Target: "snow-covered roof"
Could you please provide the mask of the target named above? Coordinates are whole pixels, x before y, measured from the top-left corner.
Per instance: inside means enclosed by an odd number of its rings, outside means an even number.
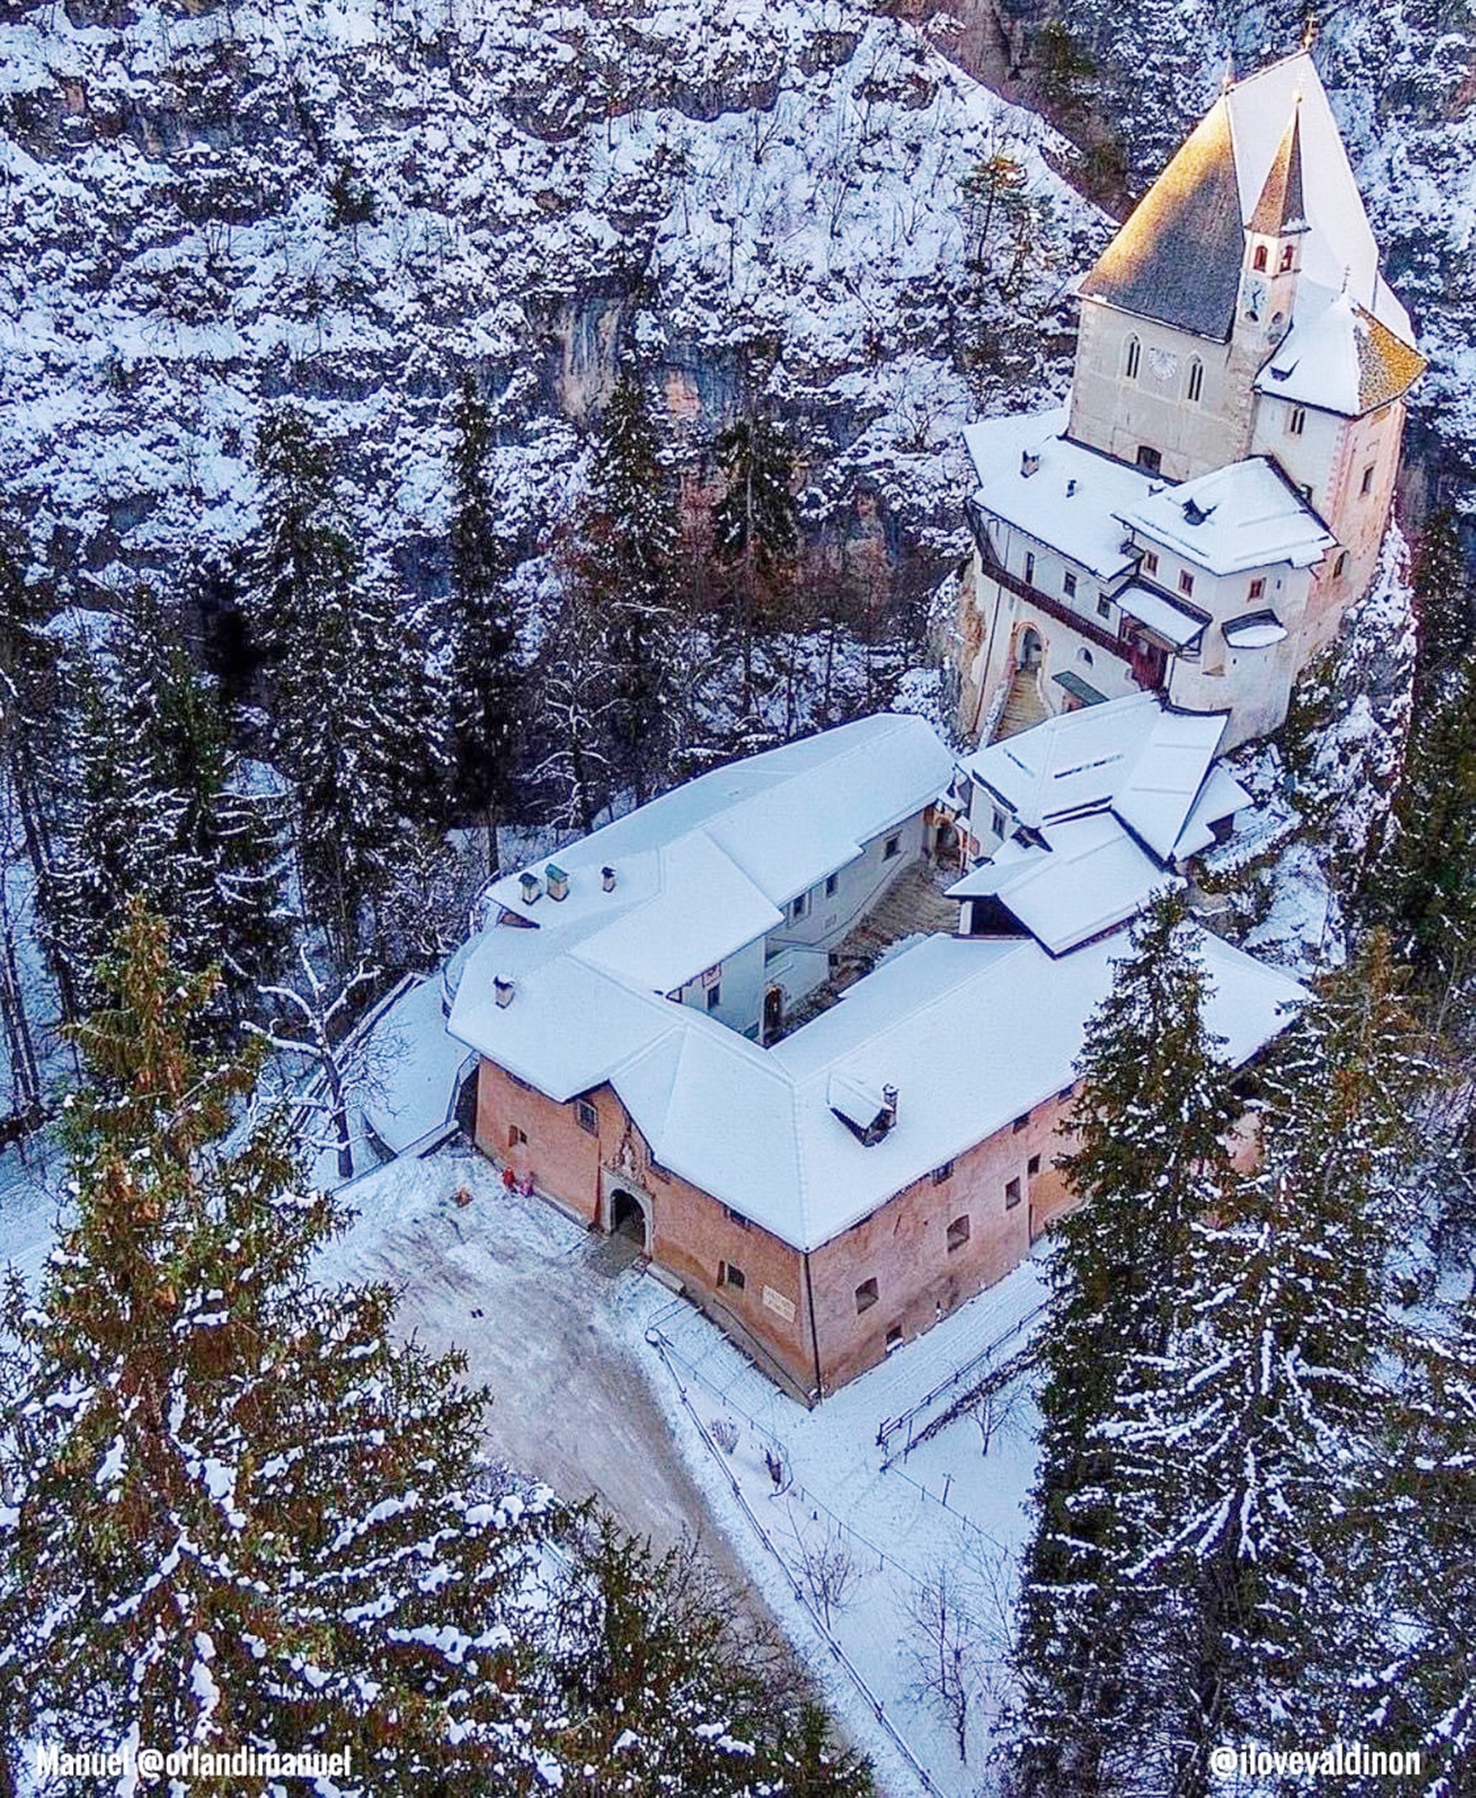
[[[1270,647],[1285,640],[1289,634],[1273,610],[1263,609],[1226,621],[1222,628],[1226,643],[1235,649],[1250,649]]]
[[[1225,729],[1226,713],[1188,713],[1168,707],[1157,694],[1142,692],[1054,717],[1031,729],[985,747],[962,759],[961,768],[1004,802],[1016,823],[1041,832],[1086,812],[1111,810],[1162,860],[1168,859],[1200,792]]]
[[[1145,907],[1156,890],[1182,882],[1165,874],[1161,862],[1146,854],[1113,813],[1102,811],[1056,824],[1046,834],[1048,847],[1018,848],[1013,844],[948,888],[951,898],[995,896],[1052,956],[1058,956],[1119,925]]]
[[[1408,320],[1379,277],[1377,249],[1337,125],[1311,55],[1304,50],[1236,82],[1219,97],[1081,283],[1082,294],[1223,342],[1231,333],[1248,228],[1297,235],[1299,268],[1304,276],[1337,292],[1346,275],[1348,290],[1401,335],[1408,336]]]
[[[1424,371],[1427,362],[1397,331],[1346,293],[1334,292],[1305,281],[1298,288],[1291,328],[1256,377],[1255,386],[1262,393],[1351,417],[1359,416],[1404,395]]]
[[[667,966],[646,965],[633,941],[641,914],[672,926],[668,881],[694,879],[693,904],[723,913],[725,934],[773,902],[799,864],[738,867],[744,808],[768,800],[788,820],[807,794],[822,841],[835,841],[827,803],[842,806],[853,838],[869,837],[917,809],[945,786],[951,758],[919,719],[868,719],[697,781],[557,855],[570,880],[566,899],[522,902],[516,877],[498,884],[504,919],[516,916],[541,927],[492,924],[466,955],[448,1026],[454,1036],[559,1102],[609,1081],[662,1164],[796,1247],[811,1249],[849,1227],[895,1193],[1060,1090],[1069,1080],[1087,1019],[1109,989],[1121,935],[1055,957],[1032,938],[974,940],[932,935],[895,954],[820,1016],[769,1050],[761,1048],[698,1009],[662,998]],[[1214,988],[1209,1023],[1242,1061],[1282,1028],[1281,1006],[1302,996],[1292,981],[1209,936],[1201,946]],[[890,1084],[899,1090],[897,1121],[880,1139],[867,1145],[835,1112],[866,1113]],[[681,961],[709,958],[716,935],[681,941]],[[1109,844],[1093,870],[1118,881],[1122,848]],[[1084,865],[1102,821],[1086,818],[1078,836]],[[615,890],[606,893],[597,870],[615,867]],[[1164,875],[1134,846],[1131,851],[1161,885]],[[512,982],[510,1003],[499,1005],[495,981]],[[711,883],[730,882],[733,904]]]
[[[979,478],[976,504],[1108,581],[1130,570],[1134,561],[1123,549],[1125,535],[1119,515],[1148,496],[1156,479],[1149,472],[1111,458],[1063,437],[1068,415],[1060,408],[1032,415],[984,420],[966,427],[963,434]],[[1038,457],[1038,466],[1028,473],[1023,457]]]
[[[1337,541],[1320,518],[1267,457],[1257,456],[1219,468],[1196,478],[1155,492],[1122,514],[1122,522],[1132,530],[1218,576],[1287,562],[1297,568],[1317,564]]]
[[[938,935],[924,938],[851,988],[835,1006],[771,1050],[763,1050],[689,1008],[664,1007],[665,1028],[609,1077],[660,1163],[800,1249],[813,1248],[845,1230],[896,1193],[1061,1090],[1070,1081],[1087,1020],[1111,987],[1112,962],[1126,950],[1121,934],[1054,959],[1031,938],[971,940]],[[1201,950],[1212,984],[1207,1021],[1236,1063],[1249,1058],[1285,1025],[1282,1009],[1304,996],[1294,981],[1206,934]],[[899,1089],[897,1121],[882,1139],[866,1146],[833,1113],[832,1102],[843,1091],[877,1096],[885,1084]]]
[[[1253,802],[1250,793],[1217,762],[1212,766],[1174,846],[1172,857],[1176,860],[1202,853],[1215,839],[1212,826],[1230,817]]]
[[[1184,605],[1146,583],[1134,581],[1113,596],[1122,610],[1177,648],[1187,647],[1199,638],[1209,620],[1205,615]]]

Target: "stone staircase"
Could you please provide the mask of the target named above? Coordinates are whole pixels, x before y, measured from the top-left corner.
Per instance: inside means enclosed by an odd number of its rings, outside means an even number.
[[[828,979],[785,1017],[781,1036],[787,1036],[829,1008],[846,989],[871,971],[883,950],[899,940],[921,933],[955,932],[958,920],[958,901],[947,899],[943,890],[958,878],[957,868],[944,870],[930,860],[912,863],[890,885],[862,919],[831,952],[832,971]]]
[[[1034,727],[1045,720],[1049,714],[1040,693],[1039,670],[1022,669],[1017,670],[1012,681],[994,738],[998,741]]]

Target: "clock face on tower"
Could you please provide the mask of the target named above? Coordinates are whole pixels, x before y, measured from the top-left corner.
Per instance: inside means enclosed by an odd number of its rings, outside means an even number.
[[[1266,282],[1256,277],[1246,277],[1243,287],[1243,295],[1245,310],[1253,319],[1259,319],[1263,311],[1267,295]]]

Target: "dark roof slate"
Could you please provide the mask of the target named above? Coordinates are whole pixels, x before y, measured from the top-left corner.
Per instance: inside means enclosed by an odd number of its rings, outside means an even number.
[[[1084,279],[1080,292],[1118,307],[1220,341],[1228,340],[1232,328],[1244,251],[1244,238],[1228,104],[1222,96],[1179,150]]]
[[[1300,104],[1298,104],[1282,138],[1251,219],[1249,229],[1258,234],[1275,237],[1308,229],[1303,192],[1300,129]]]

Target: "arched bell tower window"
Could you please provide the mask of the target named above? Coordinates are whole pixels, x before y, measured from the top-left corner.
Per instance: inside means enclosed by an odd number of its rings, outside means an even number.
[[[1253,263],[1254,270],[1265,271],[1268,265],[1268,248],[1264,245],[1260,245],[1255,248]]]
[[[1294,246],[1289,244],[1283,247],[1280,261],[1279,272],[1285,272],[1292,269],[1294,258]]]
[[[1137,379],[1139,371],[1141,352],[1140,343],[1136,336],[1131,336],[1127,339],[1125,361],[1125,372],[1126,378],[1133,380]]]
[[[1201,360],[1196,357],[1190,360],[1187,384],[1187,397],[1190,402],[1198,403],[1202,397],[1204,374],[1204,366]]]

